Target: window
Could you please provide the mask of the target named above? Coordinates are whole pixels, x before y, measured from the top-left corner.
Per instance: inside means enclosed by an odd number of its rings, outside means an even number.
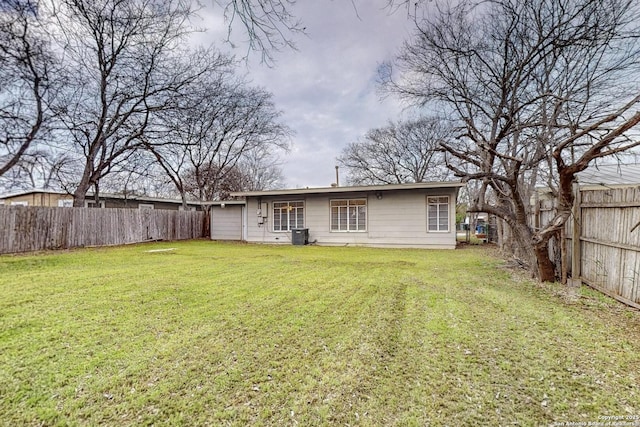
[[[13,206],[28,206],[28,201],[12,201],[11,204]]]
[[[304,227],[304,201],[294,201],[292,202],[273,202],[273,231],[289,231],[293,229]]]
[[[73,200],[69,199],[62,199],[58,200],[58,207],[73,207]]]
[[[427,196],[428,222],[428,231],[433,232],[449,232],[449,196]]]
[[[103,200],[100,201],[98,206],[95,201],[96,200],[85,200],[85,207],[88,208],[105,208],[105,201]]]
[[[139,203],[138,208],[139,209],[141,210],[146,209],[154,209],[155,206],[152,204]]]
[[[366,231],[367,204],[366,199],[356,199],[352,200],[330,200],[331,218],[331,231]]]

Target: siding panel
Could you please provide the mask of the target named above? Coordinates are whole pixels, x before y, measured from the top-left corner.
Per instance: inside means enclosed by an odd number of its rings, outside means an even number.
[[[262,226],[257,223],[256,214],[258,207],[257,198],[251,197],[247,201],[248,217],[248,241],[266,243],[291,243],[291,233],[273,232],[272,215],[272,202],[279,201],[305,200],[305,228],[309,229],[309,241],[322,245],[358,245],[396,247],[455,248],[455,190],[445,189],[439,191],[429,190],[385,192],[380,200],[372,192],[334,195],[325,194],[315,195],[306,195],[302,198],[293,196],[285,197],[262,197],[261,211],[264,211],[268,205],[268,216]],[[367,199],[367,232],[330,232],[330,200],[339,199]],[[449,219],[449,232],[427,232],[426,195],[446,195],[450,196]]]

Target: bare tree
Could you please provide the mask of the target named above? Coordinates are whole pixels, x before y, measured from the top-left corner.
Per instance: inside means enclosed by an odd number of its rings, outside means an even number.
[[[259,88],[251,87],[238,80],[231,82],[218,76],[201,82],[201,91],[191,98],[180,108],[159,116],[161,127],[167,130],[159,139],[147,138],[147,147],[173,182],[186,203],[187,194],[198,200],[209,200],[220,197],[217,186],[229,181],[226,174],[239,174],[238,163],[244,159],[248,161],[251,152],[271,152],[275,150],[287,149],[290,130],[279,121],[280,114],[273,103],[271,94]]]
[[[262,146],[243,154],[236,164],[221,170],[217,164],[210,164],[198,169],[191,167],[184,175],[185,192],[188,197],[199,200],[224,200],[229,198],[231,192],[246,191],[259,191],[283,186],[283,177],[278,163],[269,147]]]
[[[188,197],[197,200],[223,200],[228,199],[231,192],[243,190],[246,186],[247,176],[241,172],[237,166],[229,167],[222,171],[215,165],[200,167],[196,174],[196,169],[190,169],[184,174],[185,192]]]
[[[549,257],[548,244],[570,217],[573,198],[572,187],[576,174],[589,166],[594,160],[624,152],[640,145],[640,140],[630,134],[640,121],[640,113],[636,112],[640,97],[638,81],[640,22],[637,2],[629,0],[500,0],[482,1],[464,0],[451,7],[437,2],[424,19],[416,15],[417,32],[414,40],[405,46],[398,63],[405,72],[399,81],[387,73],[386,82],[390,88],[411,100],[440,109],[458,122],[459,139],[442,144],[449,157],[460,161],[449,166],[461,178],[480,182],[480,191],[471,204],[470,211],[485,211],[502,218],[509,227],[521,255],[540,280],[549,281],[555,278],[554,262]],[[541,229],[534,228],[528,221],[533,186],[545,183],[557,199],[557,213],[552,221]],[[461,162],[466,169],[457,166]]]
[[[242,188],[238,191],[258,191],[283,188],[285,185],[285,179],[282,171],[281,164],[278,154],[271,146],[260,146],[245,153],[239,161],[237,167],[242,172],[245,177]]]
[[[444,122],[434,117],[426,117],[415,120],[395,123],[390,122],[386,127],[370,130],[361,141],[349,143],[338,158],[338,163],[348,171],[348,181],[353,184],[384,184],[414,182],[420,182],[445,179],[450,174],[443,161],[443,151],[441,145],[451,135]]]
[[[15,165],[12,169],[0,177],[0,185],[5,188],[10,189],[56,189],[60,188],[60,175],[61,171],[73,163],[73,159],[66,153],[53,151],[42,146],[41,148],[28,150]]]
[[[183,48],[185,37],[194,31],[187,21],[196,13],[188,2],[173,0],[158,2],[150,0],[63,0],[50,5],[59,23],[58,38],[63,51],[68,75],[73,76],[59,101],[57,111],[67,131],[67,136],[84,160],[84,165],[74,192],[74,205],[82,207],[87,191],[93,187],[97,195],[100,180],[111,172],[142,146],[141,138],[148,129],[152,114],[174,107],[174,103],[201,73],[229,60],[207,51],[189,52]]]
[[[53,61],[49,49],[48,38],[38,14],[38,5],[36,1],[13,0],[4,0],[0,6],[0,177],[17,164],[20,160],[42,135],[48,120],[47,98],[50,94],[50,88],[54,86],[55,76],[51,74]]]

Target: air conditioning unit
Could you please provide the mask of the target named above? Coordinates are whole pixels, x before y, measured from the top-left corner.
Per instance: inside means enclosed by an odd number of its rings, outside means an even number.
[[[299,229],[293,229],[291,230],[292,234],[292,244],[295,245],[307,245],[309,240],[309,230],[306,228],[303,228]]]

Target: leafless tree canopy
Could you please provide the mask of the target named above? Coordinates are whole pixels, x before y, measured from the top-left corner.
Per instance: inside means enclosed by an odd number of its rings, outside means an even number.
[[[397,62],[400,73],[387,66],[383,78],[388,88],[415,102],[438,109],[457,121],[461,138],[442,145],[450,157],[458,160],[466,168],[451,166],[458,177],[481,182],[481,190],[471,206],[472,210],[489,212],[502,218],[510,227],[521,254],[542,280],[554,280],[554,266],[548,256],[549,239],[555,236],[569,217],[573,198],[571,188],[576,174],[597,159],[627,151],[637,146],[640,140],[634,136],[640,117],[637,107],[640,100],[638,43],[640,18],[637,2],[630,0],[497,0],[485,1],[463,0],[451,6],[436,1],[423,13],[416,12],[416,36],[405,47]],[[558,201],[558,211],[555,219],[544,229],[534,229],[526,222],[534,186],[544,184],[553,191]]]
[[[442,121],[435,118],[423,118],[416,120],[397,123],[391,122],[385,127],[371,130],[359,141],[348,144],[338,159],[338,163],[348,171],[348,181],[353,184],[361,185],[372,184],[383,184],[434,181],[445,179],[449,174],[449,170],[444,166],[442,145],[450,136],[450,131]]]
[[[87,192],[91,187],[98,196],[100,184],[112,188],[116,182],[126,182],[134,187],[133,177],[146,182],[153,180],[156,172],[146,163],[151,158],[143,152],[167,130],[158,127],[158,118],[167,119],[170,115],[183,120],[186,106],[209,88],[209,76],[216,73],[228,80],[225,89],[232,89],[234,96],[217,90],[218,100],[207,99],[225,108],[229,122],[220,125],[226,129],[201,129],[215,133],[212,140],[225,133],[219,152],[220,156],[231,146],[229,128],[246,126],[242,140],[258,140],[245,135],[265,131],[261,141],[269,143],[269,108],[273,107],[269,95],[262,91],[239,87],[232,71],[236,61],[219,54],[212,48],[190,49],[187,38],[197,29],[191,24],[200,6],[200,2],[188,0],[5,0],[0,5],[0,177],[9,171],[0,184],[13,186],[17,179],[25,178],[41,186],[56,178],[61,186],[73,195],[76,206],[82,206]],[[237,21],[246,27],[248,48],[259,50],[269,60],[272,51],[292,45],[290,36],[301,29],[291,13],[294,1],[244,1],[226,0],[216,3],[224,8],[230,29]],[[235,108],[237,116],[254,117],[248,122],[228,116]],[[252,107],[261,111],[250,116]],[[255,95],[253,105],[246,101]]]
[[[246,177],[242,190],[247,191],[259,191],[273,189],[282,189],[285,185],[285,178],[282,171],[282,164],[279,155],[280,153],[271,146],[260,146],[246,153],[239,161],[237,167]],[[278,146],[281,149],[287,148]]]
[[[273,52],[286,48],[296,48],[291,36],[304,32],[306,27],[297,19],[292,10],[297,0],[214,0],[215,3],[224,9],[224,15],[228,25],[228,40],[231,39],[234,23],[239,22],[246,33],[248,42],[248,49],[260,52],[265,63],[270,64],[274,62]]]
[[[7,171],[0,179],[2,186],[16,190],[29,190],[37,188],[44,189],[59,189],[60,175],[63,170],[72,165],[73,159],[67,153],[48,150],[44,147],[28,150],[21,158],[14,167]]]
[[[10,170],[36,141],[43,136],[49,118],[47,103],[54,81],[55,76],[51,74],[53,66],[52,56],[49,51],[48,36],[38,16],[38,7],[37,2],[13,0],[6,0],[0,6],[0,177]]]
[[[180,108],[169,110],[157,115],[157,128],[161,130],[155,138],[145,137],[146,147],[153,155],[159,166],[165,170],[186,203],[186,196],[200,200],[218,199],[230,191],[219,191],[217,187],[227,185],[231,182],[235,184],[255,182],[246,176],[250,169],[242,170],[241,165],[248,165],[260,154],[264,157],[277,151],[287,149],[290,130],[279,121],[281,112],[276,109],[271,94],[260,88],[250,86],[245,82],[224,73],[209,73],[207,78],[199,79],[200,90],[182,98]]]
[[[59,42],[64,48],[69,83],[55,110],[66,131],[66,136],[85,160],[74,193],[74,205],[83,206],[85,193],[127,158],[140,144],[140,139],[147,129],[152,114],[171,107],[172,102],[206,67],[215,66],[216,56],[184,54],[181,44],[192,29],[185,23],[194,13],[190,5],[179,0],[157,2],[149,0],[64,0],[50,4],[52,12],[59,24]]]

